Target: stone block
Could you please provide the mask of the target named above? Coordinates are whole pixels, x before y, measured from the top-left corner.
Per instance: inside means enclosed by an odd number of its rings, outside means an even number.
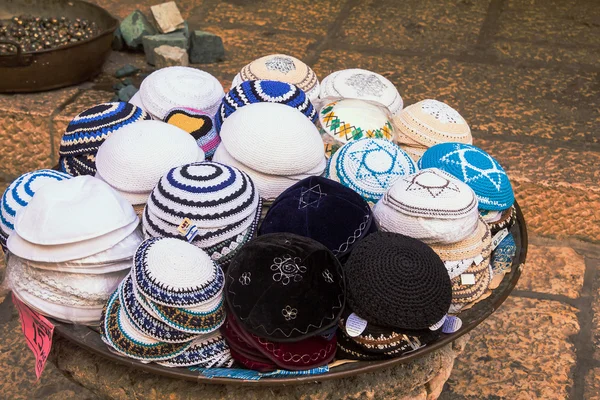
[[[162,68],[172,66],[189,66],[189,61],[188,54],[186,50],[181,48],[163,45],[159,47],[154,50],[155,56],[155,62],[156,68]]]
[[[175,33],[157,35],[147,36],[143,38],[143,47],[147,62],[151,65],[155,65],[155,61],[154,50],[159,47],[164,45],[173,47],[177,47],[182,49],[187,50],[189,46],[188,38],[186,37],[184,32],[173,32]]]
[[[139,72],[139,68],[136,67],[130,64],[126,64],[126,65],[118,69],[115,73],[115,77],[117,78],[121,78],[133,75]]]
[[[128,102],[135,94],[138,90],[135,86],[131,85],[127,85],[119,90],[118,93],[119,100],[123,102]]]
[[[173,32],[184,27],[184,21],[178,8],[175,2],[173,1],[151,6],[150,8],[157,26],[160,32],[165,33]]]
[[[137,50],[141,50],[143,37],[156,34],[156,30],[141,11],[136,10],[125,18],[120,25],[120,30],[125,43],[130,49]]]
[[[120,51],[124,49],[125,46],[121,32],[120,27],[117,27],[117,28],[113,34],[112,49],[116,51]]]
[[[204,31],[192,31],[190,38],[190,63],[212,63],[223,60],[225,53],[223,42],[220,36]]]

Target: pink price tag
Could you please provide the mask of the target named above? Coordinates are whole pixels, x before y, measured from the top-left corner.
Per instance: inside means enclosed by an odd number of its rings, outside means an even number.
[[[28,346],[32,351],[36,358],[35,372],[38,380],[41,376],[51,349],[54,325],[48,321],[45,317],[32,310],[22,302],[13,294],[12,299],[13,303],[16,307],[19,313],[23,333],[26,339]]]

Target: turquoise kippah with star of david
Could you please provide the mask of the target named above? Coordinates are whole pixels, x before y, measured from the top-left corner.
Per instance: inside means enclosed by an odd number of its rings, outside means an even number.
[[[479,209],[488,210],[503,210],[512,206],[514,202],[514,193],[508,177],[504,169],[493,157],[483,150],[473,145],[458,143],[441,143],[428,149],[419,161],[419,168],[429,168],[433,167],[441,169],[451,174],[471,187],[477,196],[479,203]]]

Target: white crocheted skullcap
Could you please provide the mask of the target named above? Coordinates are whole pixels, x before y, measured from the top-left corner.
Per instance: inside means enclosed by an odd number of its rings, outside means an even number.
[[[205,112],[210,115],[215,114],[225,94],[223,88],[218,79],[207,72],[190,67],[174,66],[160,69],[154,72],[144,79],[139,90],[142,108],[158,119],[163,120],[171,109],[178,107],[189,107]]]
[[[255,214],[259,203],[259,194],[251,178],[245,173],[236,168],[216,162],[203,162],[189,164],[171,169],[168,173],[163,176],[152,192],[148,207],[151,212],[158,217],[178,226],[185,218],[189,218],[197,228],[217,229],[237,223]]]
[[[266,174],[249,167],[235,159],[228,151],[223,142],[217,149],[213,157],[213,160],[224,164],[238,168],[248,174],[257,187],[260,197],[267,201],[272,201],[284,191],[299,181],[310,176],[321,176],[323,173],[327,164],[325,158],[317,165],[312,169],[300,174],[290,175],[278,175]]]
[[[50,182],[39,189],[27,207],[18,211],[15,222],[15,231],[21,238],[34,244],[43,245],[58,245],[75,243],[103,236],[138,221],[138,217],[130,204],[104,182],[91,176],[79,176],[70,179],[54,182]],[[126,235],[130,233],[135,229],[131,229]]]
[[[123,191],[111,186],[113,189],[133,206],[143,205],[147,202],[149,195],[150,197],[150,192],[133,193],[131,192]],[[103,178],[97,170],[94,177],[107,183]]]
[[[125,226],[95,238],[65,244],[49,245],[42,245],[33,243],[26,240],[17,233],[12,234],[7,241],[7,246],[10,252],[22,258],[33,261],[53,263],[58,263],[86,258],[105,251],[115,246],[124,240],[136,230],[139,225],[139,220],[136,214],[135,220]]]
[[[350,98],[374,101],[379,103],[388,108],[393,115],[397,113],[403,108],[403,100],[393,83],[383,76],[374,72],[362,69],[347,69],[334,72],[322,80],[321,85],[320,97]]]
[[[374,216],[382,230],[400,233],[423,241],[427,243],[452,243],[460,241],[471,235],[476,228],[479,215],[477,209],[477,199],[470,188],[450,175],[440,170],[431,168],[400,178],[377,203],[373,210]]]
[[[294,84],[306,93],[307,97],[312,101],[318,100],[320,92],[320,85],[316,74],[309,66],[300,60],[292,56],[281,54],[272,54],[255,60],[243,67],[238,75],[234,79],[235,86],[243,81],[256,80],[274,80]]]
[[[302,174],[315,168],[324,162],[325,157],[323,144],[318,129],[299,111],[286,105],[273,103],[254,103],[241,108],[224,121],[221,132],[221,139],[230,155],[244,165],[263,173],[273,175],[293,175]]]
[[[135,204],[142,204],[162,176],[174,167],[193,162],[204,160],[204,153],[197,145],[193,137],[183,130],[170,124],[159,121],[142,121],[138,123],[128,125],[119,130],[118,135],[111,135],[99,148],[96,159],[97,173],[104,181],[119,191],[134,194],[140,194],[139,198],[131,197]]]

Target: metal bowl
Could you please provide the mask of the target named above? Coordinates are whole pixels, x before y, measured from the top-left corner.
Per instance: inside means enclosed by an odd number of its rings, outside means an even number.
[[[109,351],[107,346],[103,343],[98,332],[90,327],[59,323],[55,322],[55,332],[85,349],[100,356],[131,367],[143,371],[173,378],[209,384],[226,384],[256,386],[280,386],[305,383],[309,383],[349,377],[390,367],[399,364],[413,361],[454,341],[477,326],[493,313],[508,297],[517,283],[526,260],[528,243],[526,226],[520,206],[515,202],[517,213],[517,221],[511,229],[517,248],[510,273],[506,275],[498,288],[487,298],[477,303],[471,308],[460,313],[460,317],[463,323],[462,327],[456,332],[451,334],[443,334],[436,342],[412,352],[393,359],[369,362],[363,361],[346,364],[331,368],[329,372],[320,375],[277,378],[262,378],[258,380],[245,380],[217,377],[209,378],[185,368],[169,368],[154,364],[145,364],[135,360],[117,355]]]
[[[41,17],[51,17],[62,16],[72,19],[79,18],[86,19],[97,24],[100,33],[91,38],[56,48],[32,52],[23,52],[20,46],[14,42],[0,41],[0,43],[10,43],[18,49],[16,54],[4,55],[0,56],[0,92],[7,93],[44,91],[77,84],[88,80],[99,74],[102,70],[102,66],[110,54],[113,34],[119,23],[110,13],[98,6],[79,0],[0,0],[0,19],[7,19],[21,15],[33,15]]]

